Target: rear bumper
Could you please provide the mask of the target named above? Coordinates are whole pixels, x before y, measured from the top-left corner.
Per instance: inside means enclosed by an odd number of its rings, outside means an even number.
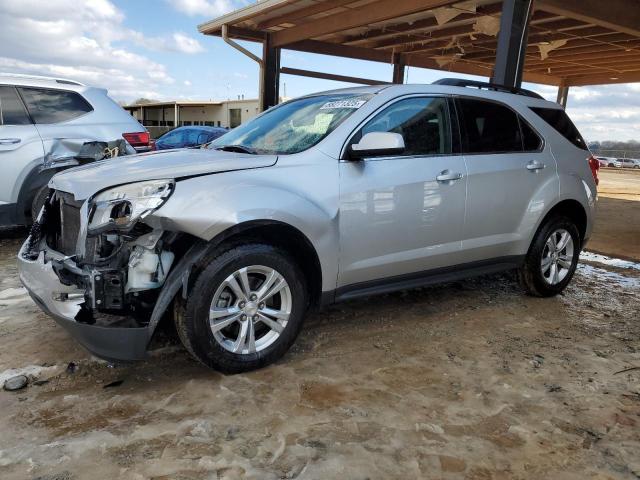
[[[20,279],[30,295],[42,310],[55,319],[57,323],[67,330],[79,343],[95,356],[111,361],[133,361],[145,358],[147,347],[153,332],[150,327],[120,327],[86,323],[76,320],[84,302],[84,292],[76,287],[63,285],[54,271],[50,261],[46,262],[44,250],[40,252],[36,260],[27,260],[23,255],[27,242],[25,242],[18,255],[18,267]]]

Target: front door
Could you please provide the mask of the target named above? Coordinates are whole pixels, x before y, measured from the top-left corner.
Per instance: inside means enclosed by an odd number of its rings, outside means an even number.
[[[0,205],[5,204],[16,203],[23,180],[33,167],[42,163],[43,149],[41,138],[36,128],[32,123],[14,87],[0,85]]]
[[[376,131],[400,133],[404,138],[405,150],[401,155],[369,158],[359,161],[340,161],[340,212],[339,217],[341,250],[338,287],[414,273],[457,263],[460,250],[465,209],[466,170],[463,156],[453,152],[450,116],[447,98],[416,96],[399,99],[372,117],[354,136],[348,143],[357,143],[363,134]]]

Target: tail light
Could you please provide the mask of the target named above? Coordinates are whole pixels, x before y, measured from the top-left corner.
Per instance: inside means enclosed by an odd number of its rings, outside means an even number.
[[[149,133],[145,131],[145,132],[122,133],[123,138],[134,148],[145,147],[149,146],[150,137]]]
[[[589,166],[594,179],[596,185],[600,184],[599,183],[598,175],[598,171],[600,167],[600,163],[599,162],[594,156],[590,156],[588,159]]]

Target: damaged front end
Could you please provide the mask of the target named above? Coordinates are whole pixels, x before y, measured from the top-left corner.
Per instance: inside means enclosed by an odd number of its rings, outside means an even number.
[[[150,215],[170,197],[174,188],[174,180],[154,180],[123,185],[100,192],[86,201],[77,201],[71,193],[52,190],[19,255],[19,267],[21,280],[39,306],[52,316],[95,355],[110,360],[134,360],[144,358],[149,341],[160,319],[185,280],[184,276],[203,249],[197,241],[185,241],[185,234],[163,231]]]

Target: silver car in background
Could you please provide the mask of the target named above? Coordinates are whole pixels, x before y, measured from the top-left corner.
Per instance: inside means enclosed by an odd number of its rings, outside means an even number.
[[[106,90],[86,86],[74,81],[55,78],[5,74],[0,74],[0,226],[29,224],[40,208],[48,192],[47,183],[55,173],[96,157],[93,150],[89,156],[88,143],[94,147],[105,144],[115,146],[121,143],[133,153],[149,150],[149,134],[139,123],[108,96]],[[87,157],[78,159],[79,154]]]
[[[20,278],[36,302],[94,354],[112,360],[142,359],[160,319],[172,319],[187,350],[204,364],[230,374],[258,368],[280,359],[295,340],[308,309],[343,300],[516,268],[525,291],[538,297],[559,294],[569,282],[593,227],[598,164],[562,108],[529,92],[507,93],[490,86],[480,89],[454,85],[446,84],[377,86],[332,91],[298,98],[273,108],[214,141],[207,149],[148,153],[80,167],[56,175],[50,182],[51,197],[19,255]]]

